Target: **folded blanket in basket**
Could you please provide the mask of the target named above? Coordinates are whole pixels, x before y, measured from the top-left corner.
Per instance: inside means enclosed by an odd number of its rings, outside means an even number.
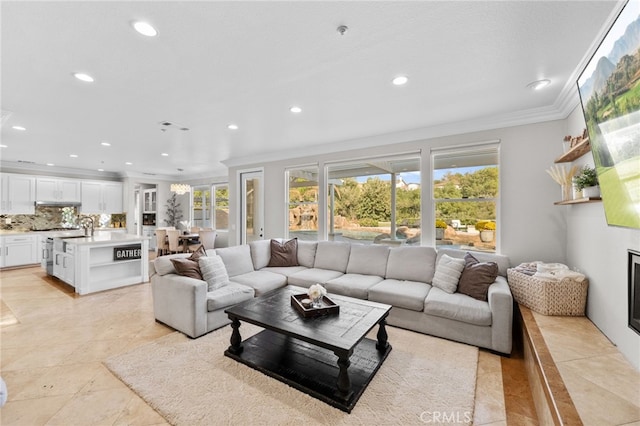
[[[567,265],[559,263],[543,263],[541,262],[537,264],[537,271],[533,276],[538,278],[559,281],[565,278],[569,278],[579,282],[581,282],[585,279],[584,275],[578,272],[570,270]]]

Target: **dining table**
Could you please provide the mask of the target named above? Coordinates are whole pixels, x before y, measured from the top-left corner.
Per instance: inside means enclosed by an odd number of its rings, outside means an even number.
[[[199,233],[189,233],[185,234],[180,234],[178,238],[183,247],[183,252],[188,252],[188,247],[191,242],[193,242],[197,241],[199,237]]]

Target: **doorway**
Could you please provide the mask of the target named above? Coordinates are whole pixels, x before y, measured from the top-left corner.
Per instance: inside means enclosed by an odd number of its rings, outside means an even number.
[[[263,177],[263,171],[253,171],[249,172],[240,172],[241,194],[240,219],[241,229],[240,235],[241,239],[241,244],[246,244],[254,241],[263,239],[264,235],[264,200]]]

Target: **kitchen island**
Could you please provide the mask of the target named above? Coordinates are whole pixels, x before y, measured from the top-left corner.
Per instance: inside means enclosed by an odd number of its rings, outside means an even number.
[[[114,233],[99,233],[91,237],[81,236],[54,238],[54,275],[75,288],[75,292],[82,295],[145,282],[149,280],[148,258],[149,238],[130,234]]]

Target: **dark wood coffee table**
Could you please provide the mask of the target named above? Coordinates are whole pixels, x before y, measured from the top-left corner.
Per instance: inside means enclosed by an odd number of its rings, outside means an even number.
[[[392,306],[343,296],[330,295],[331,299],[340,306],[339,313],[315,318],[305,318],[291,306],[290,295],[307,292],[304,288],[288,286],[234,306],[225,310],[232,322],[232,333],[229,348],[225,351],[225,355],[279,380],[346,412],[351,412],[359,398],[391,350],[385,329],[386,319]],[[241,320],[266,329],[243,341],[240,334]],[[364,337],[375,325],[379,325],[376,341]]]

